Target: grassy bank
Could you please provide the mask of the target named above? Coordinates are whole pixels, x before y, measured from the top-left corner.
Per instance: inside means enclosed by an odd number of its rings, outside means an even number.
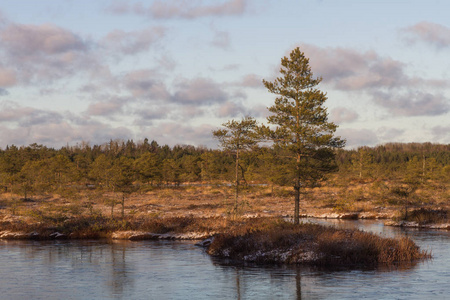
[[[382,238],[373,234],[356,230],[345,230],[308,223],[295,225],[278,218],[248,218],[233,219],[216,217],[200,218],[191,216],[179,217],[155,217],[115,219],[98,215],[89,217],[83,216],[62,220],[47,220],[47,223],[34,223],[28,224],[24,222],[4,221],[0,222],[0,236],[7,231],[25,233],[11,237],[19,239],[48,239],[59,238],[84,239],[111,238],[114,233],[126,231],[148,232],[158,234],[202,233],[214,236],[207,250],[209,254],[216,257],[248,262],[288,264],[303,264],[330,267],[341,266],[350,267],[354,266],[373,267],[381,265],[390,265],[400,262],[411,262],[430,257],[429,253],[421,250],[408,238],[395,239],[387,238]]]
[[[232,186],[212,185],[199,187],[151,188],[144,192],[138,192],[127,195],[122,207],[122,193],[113,193],[87,189],[68,191],[62,194],[48,194],[32,195],[25,199],[15,194],[3,193],[0,197],[0,231],[36,233],[33,238],[46,238],[57,232],[71,238],[90,238],[109,237],[112,232],[123,230],[137,230],[157,233],[212,232],[219,232],[232,228],[234,217],[245,219],[251,217],[276,218],[292,216],[293,211],[292,188],[257,186],[242,188],[239,200],[238,212],[234,211],[234,190]],[[301,214],[304,216],[352,218],[403,218],[400,213],[405,212],[403,202],[378,200],[382,196],[370,193],[371,188],[361,184],[353,187],[350,183],[346,188],[347,193],[341,193],[339,189],[325,186],[308,190],[301,200]],[[416,221],[421,224],[438,223],[449,223],[449,203],[439,201],[423,203],[425,207],[419,209],[412,204],[409,205],[407,220]],[[353,205],[339,205],[345,201]],[[395,195],[386,195],[390,197],[395,200]]]
[[[274,263],[305,264],[319,266],[354,266],[375,267],[381,265],[390,265],[401,262],[411,262],[430,257],[428,252],[420,250],[414,242],[407,238],[395,239],[379,237],[373,234],[357,230],[344,230],[313,224],[301,224],[297,226],[280,220],[275,222],[266,220],[254,223],[249,227],[242,227],[238,229],[217,235],[212,242],[207,251],[211,255],[222,258],[227,258],[240,261],[263,263]]]
[[[421,208],[407,212],[403,212],[401,216],[395,220],[401,221],[414,222],[420,225],[436,224],[449,223],[450,214],[448,209],[440,208],[435,209],[425,208]]]
[[[157,217],[148,217],[116,219],[99,215],[85,216],[74,217],[67,219],[47,219],[46,222],[28,223],[22,221],[12,220],[8,220],[0,222],[0,232],[21,232],[26,234],[16,236],[25,240],[28,237],[36,239],[51,239],[56,237],[60,238],[83,239],[111,238],[112,233],[119,231],[144,231],[157,234],[201,232],[207,234],[225,230],[229,221],[222,218],[196,218],[191,216],[179,217],[169,217],[165,218]],[[55,236],[56,232],[59,235]]]

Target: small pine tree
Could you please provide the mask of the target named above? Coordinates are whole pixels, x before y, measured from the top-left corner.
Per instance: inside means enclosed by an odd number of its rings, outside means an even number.
[[[240,121],[231,120],[226,123],[222,124],[225,128],[213,131],[214,137],[218,139],[222,148],[225,150],[232,151],[235,155],[235,203],[234,210],[236,213],[238,206],[239,180],[240,156],[241,152],[247,150],[256,145],[258,141],[257,126],[256,120],[249,116],[247,116]]]

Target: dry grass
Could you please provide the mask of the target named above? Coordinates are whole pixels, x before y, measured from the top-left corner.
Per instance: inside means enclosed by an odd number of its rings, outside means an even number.
[[[108,232],[117,229],[148,227],[148,231],[163,232],[171,227],[161,224],[169,220],[176,224],[185,217],[197,220],[205,220],[205,225],[198,224],[198,228],[213,228],[206,220],[224,220],[253,216],[272,218],[293,216],[293,192],[291,187],[276,187],[272,193],[271,187],[255,186],[241,189],[237,216],[233,210],[234,204],[234,187],[220,185],[204,186],[161,188],[146,189],[146,192],[134,193],[125,200],[124,214],[126,218],[121,217],[121,193],[104,193],[100,191],[85,189],[61,195],[32,195],[30,199],[21,199],[18,195],[4,194],[0,196],[0,228],[25,228],[46,231],[42,228],[55,228],[69,232],[80,232],[79,236],[103,236],[102,231]],[[387,196],[387,183],[377,181],[366,183],[351,182],[345,187],[336,186],[331,182],[325,186],[308,190],[301,198],[300,214],[318,215],[341,212],[393,213],[402,210],[402,203],[391,204],[383,197]],[[448,193],[443,190],[440,194],[425,204],[433,210],[439,209],[437,203],[446,211],[450,209],[448,201],[444,204],[433,199],[441,199],[442,193]],[[419,223],[430,222],[432,215],[426,217],[422,214],[416,217]],[[185,228],[189,228],[189,224],[185,226],[175,226],[175,231]],[[422,195],[426,195],[426,191],[420,191]]]
[[[403,212],[403,214],[397,219],[401,220],[415,222],[420,225],[435,224],[450,223],[450,216],[449,209],[440,208],[436,209],[426,208],[422,208],[410,211],[409,211],[407,215]]]
[[[35,232],[34,238],[45,239],[51,238],[51,234],[57,232],[64,235],[65,238],[78,239],[84,239],[109,238],[114,231],[145,231],[158,234],[171,233],[189,233],[193,232],[208,233],[212,234],[219,231],[224,231],[233,222],[224,218],[196,218],[192,216],[176,217],[167,217],[167,218],[151,216],[144,218],[134,218],[130,217],[123,219],[115,219],[98,215],[93,215],[89,216],[81,216],[64,219],[48,218],[45,222],[30,223],[20,220],[9,220],[0,222],[0,231],[24,232],[28,233]]]
[[[264,220],[249,227],[242,228],[216,236],[209,248],[208,253],[215,256],[239,260],[263,263],[301,263],[322,266],[353,266],[376,267],[380,265],[390,265],[400,262],[411,262],[421,259],[430,257],[429,253],[422,251],[408,238],[395,239],[383,238],[370,233],[356,230],[344,230],[312,224],[301,224],[297,226],[287,222]]]

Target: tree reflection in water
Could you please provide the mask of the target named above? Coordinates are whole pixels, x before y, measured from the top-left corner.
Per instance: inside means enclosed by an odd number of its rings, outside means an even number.
[[[124,295],[124,291],[128,290],[134,286],[134,280],[132,275],[135,268],[132,262],[127,262],[127,258],[126,253],[128,248],[126,244],[122,243],[112,242],[110,249],[110,257],[111,261],[110,268],[110,277],[108,283],[112,294],[117,296]]]

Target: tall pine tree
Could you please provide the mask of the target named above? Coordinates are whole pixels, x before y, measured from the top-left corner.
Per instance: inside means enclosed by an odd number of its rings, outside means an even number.
[[[327,99],[326,94],[315,87],[323,80],[314,77],[309,64],[309,59],[297,48],[291,52],[289,57],[284,57],[281,61],[280,76],[272,82],[263,80],[265,86],[269,92],[277,95],[274,105],[268,108],[272,114],[268,118],[268,122],[273,126],[267,129],[268,136],[275,144],[291,153],[291,162],[290,166],[293,176],[292,180],[295,192],[295,200],[294,223],[299,224],[299,208],[301,188],[316,183],[324,178],[324,174],[336,169],[334,157],[334,149],[343,147],[346,142],[339,137],[334,137],[334,133],[338,126],[328,120],[328,114],[324,104]]]

